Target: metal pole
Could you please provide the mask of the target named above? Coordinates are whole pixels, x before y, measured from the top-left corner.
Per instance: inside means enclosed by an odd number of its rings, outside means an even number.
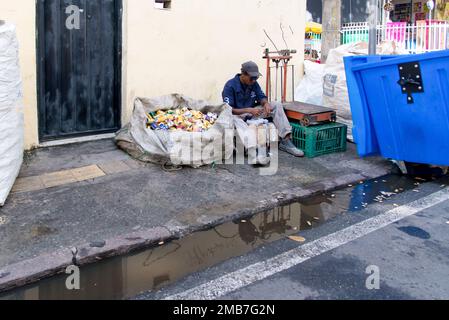
[[[388,21],[389,21],[390,15],[390,11],[388,11],[384,10],[385,6],[387,2],[387,0],[382,0],[381,4],[382,20],[382,26],[386,26]]]
[[[275,89],[276,87],[275,94],[275,100],[277,103],[278,99],[278,78],[279,68],[279,64],[280,63],[276,62],[276,74]]]
[[[378,12],[378,8],[379,0],[369,0],[368,5],[369,19],[368,17],[369,27],[369,54],[371,55],[375,55],[376,53],[377,41],[377,34]]]
[[[284,63],[284,78],[283,95],[283,101],[284,103],[287,102],[287,94],[288,76],[288,60],[285,60]]]
[[[283,93],[284,91],[284,85],[283,72],[283,68],[285,68],[281,65],[280,69],[281,75],[281,86],[280,90],[281,89],[280,93],[281,97],[281,102],[284,103]]]
[[[267,93],[269,98],[269,102],[272,102],[273,97],[272,94],[272,85],[271,70],[273,67],[270,66],[270,73],[269,84],[270,82],[269,87],[269,93]]]
[[[269,57],[269,51],[268,47],[265,51],[265,57],[267,61],[266,81],[266,94],[268,98],[269,101],[271,101],[271,97],[272,98],[270,94],[271,90],[271,67],[270,63],[271,61]]]
[[[429,0],[427,3],[427,5],[429,9],[429,15],[430,25],[432,25],[433,11],[435,6],[435,2],[433,0]]]
[[[295,70],[294,67],[296,66],[292,65],[291,68],[292,66],[292,101],[295,101],[295,78],[294,74]]]

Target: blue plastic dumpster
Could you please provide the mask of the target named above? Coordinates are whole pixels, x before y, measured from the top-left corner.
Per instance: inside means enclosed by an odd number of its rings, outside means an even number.
[[[359,154],[363,156],[377,155],[396,160],[418,163],[440,165],[449,165],[449,51],[441,51],[425,54],[390,57],[359,57],[349,57],[345,59],[350,99],[354,125],[354,131]]]
[[[367,156],[380,154],[377,138],[373,129],[372,131],[373,124],[369,113],[365,107],[364,109],[365,99],[360,93],[358,86],[358,81],[356,76],[352,71],[352,67],[362,65],[369,63],[377,62],[398,57],[389,55],[390,56],[353,56],[344,58],[346,72],[346,76],[348,85],[350,102],[351,106],[353,119],[356,119],[353,124],[352,132],[354,140],[358,147],[358,151],[361,156]]]

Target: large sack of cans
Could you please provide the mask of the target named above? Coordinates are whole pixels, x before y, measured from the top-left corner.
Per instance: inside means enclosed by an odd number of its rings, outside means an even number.
[[[116,142],[119,147],[127,152],[133,157],[141,161],[168,165],[172,164],[196,167],[220,162],[232,157],[234,148],[234,141],[233,137],[234,123],[231,107],[227,104],[213,105],[205,101],[192,99],[179,94],[174,94],[155,98],[136,98],[134,102],[134,110],[130,122],[116,134]],[[224,134],[228,129],[228,135]],[[220,148],[220,152],[215,151]]]
[[[148,118],[145,126],[154,130],[171,130],[169,131],[181,130],[189,132],[203,132],[210,129],[218,118],[217,113],[209,112],[205,115],[200,111],[190,109],[186,107],[173,110],[168,110],[166,111],[160,110],[146,114]]]

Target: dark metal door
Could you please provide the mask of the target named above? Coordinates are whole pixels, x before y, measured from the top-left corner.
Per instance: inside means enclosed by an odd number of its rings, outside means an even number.
[[[37,0],[38,47],[38,83],[39,135],[41,141],[85,135],[113,132],[120,128],[121,76],[121,23],[122,7],[121,0]]]

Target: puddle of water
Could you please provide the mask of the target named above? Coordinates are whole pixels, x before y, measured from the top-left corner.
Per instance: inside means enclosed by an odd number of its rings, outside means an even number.
[[[159,289],[188,275],[205,269],[234,257],[243,255],[260,246],[317,226],[341,214],[360,211],[369,204],[376,202],[382,202],[398,193],[418,188],[416,180],[405,177],[393,175],[357,184],[341,190],[312,197],[303,201],[257,214],[251,218],[230,222],[202,232],[195,233],[184,238],[167,243],[158,247],[120,257],[113,258],[90,265],[81,268],[81,289],[76,291],[67,290],[65,284],[67,278],[65,274],[42,280],[35,284],[20,288],[0,296],[0,299],[52,300],[77,299],[124,299],[133,297],[142,292]],[[52,230],[37,229],[37,234],[46,233]]]

